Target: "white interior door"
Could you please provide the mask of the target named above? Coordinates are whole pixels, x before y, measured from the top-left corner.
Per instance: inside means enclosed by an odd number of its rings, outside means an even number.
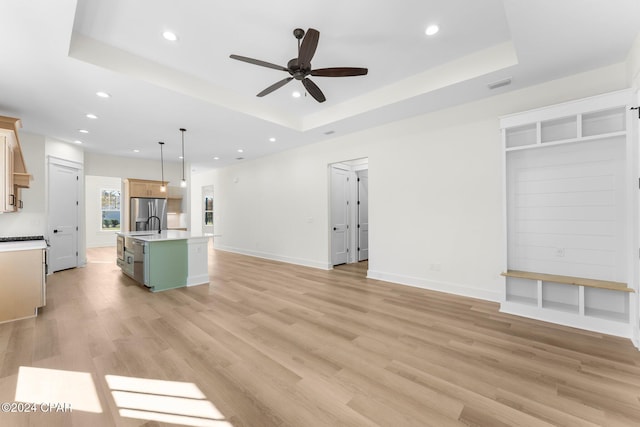
[[[348,262],[349,247],[348,228],[348,224],[349,206],[348,202],[349,194],[349,171],[333,166],[331,168],[331,229],[332,265],[344,264]]]
[[[49,266],[51,272],[77,267],[78,263],[78,205],[79,169],[65,165],[49,162],[49,220],[48,235],[50,247],[49,252]]]
[[[357,171],[358,179],[358,261],[366,260],[369,258],[368,225],[368,170]]]

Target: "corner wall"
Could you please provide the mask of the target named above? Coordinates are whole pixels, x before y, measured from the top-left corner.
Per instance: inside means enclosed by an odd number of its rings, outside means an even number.
[[[629,87],[633,87],[640,90],[640,32],[639,32],[630,51],[626,62],[627,64],[627,75],[628,83]]]
[[[329,248],[329,225],[328,164],[367,156],[369,160],[370,277],[496,301],[500,299],[503,280],[499,275],[504,265],[502,186],[502,155],[498,116],[620,89],[627,87],[625,63],[608,67],[382,126],[221,169],[214,175],[216,217],[216,248],[320,268],[330,268]]]
[[[86,244],[88,248],[116,246],[116,235],[114,231],[103,231],[101,228],[101,204],[100,195],[102,189],[115,189],[120,190],[122,182],[120,178],[85,175],[85,204]]]

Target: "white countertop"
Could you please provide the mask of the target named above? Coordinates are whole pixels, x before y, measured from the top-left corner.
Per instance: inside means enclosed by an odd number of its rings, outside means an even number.
[[[157,241],[179,240],[208,239],[210,236],[203,235],[202,233],[193,233],[188,231],[174,230],[162,230],[161,234],[155,231],[143,231],[121,232],[116,234],[126,237],[134,237],[137,239],[150,242]]]
[[[37,250],[46,249],[46,244],[45,240],[34,240],[32,241],[27,241],[5,242],[0,242],[0,252],[16,251],[33,250]]]

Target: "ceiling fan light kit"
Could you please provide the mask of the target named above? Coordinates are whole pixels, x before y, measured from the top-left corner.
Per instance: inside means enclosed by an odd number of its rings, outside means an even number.
[[[323,102],[327,99],[321,90],[308,76],[329,77],[344,77],[365,75],[369,72],[367,68],[349,67],[337,67],[317,69],[312,69],[311,62],[317,48],[320,32],[310,27],[307,32],[297,27],[293,32],[294,37],[298,40],[298,56],[292,59],[288,62],[286,67],[248,57],[232,54],[229,58],[257,65],[287,72],[291,75],[266,88],[257,94],[258,97],[262,97],[280,88],[295,79],[301,81],[307,92],[318,102]]]

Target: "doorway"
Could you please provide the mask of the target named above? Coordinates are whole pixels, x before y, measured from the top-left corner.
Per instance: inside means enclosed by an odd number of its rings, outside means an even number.
[[[330,246],[330,258],[332,266],[357,263],[367,261],[369,256],[368,185],[368,159],[364,158],[335,163],[329,165],[330,179]]]
[[[49,270],[53,272],[78,267],[79,204],[81,166],[75,162],[49,157],[48,166],[48,222],[49,256]]]
[[[208,185],[206,186],[202,186],[201,191],[201,198],[203,205],[202,227],[202,231],[204,235],[213,235],[214,231],[214,185]]]

